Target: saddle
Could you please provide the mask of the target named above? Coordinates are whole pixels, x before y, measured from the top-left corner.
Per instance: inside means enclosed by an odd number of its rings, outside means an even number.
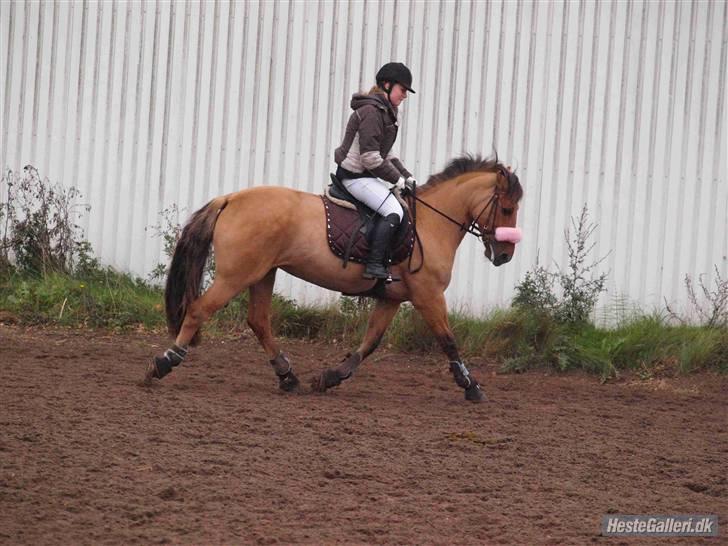
[[[371,235],[375,222],[382,221],[382,216],[358,201],[348,192],[343,184],[335,175],[331,174],[331,183],[322,196],[326,215],[327,238],[331,251],[343,260],[342,267],[346,267],[348,262],[365,263],[369,250]],[[409,207],[400,197],[395,195],[403,206],[405,214],[397,232],[392,240],[392,244],[387,257],[389,264],[398,264],[408,258],[412,252],[415,239]]]

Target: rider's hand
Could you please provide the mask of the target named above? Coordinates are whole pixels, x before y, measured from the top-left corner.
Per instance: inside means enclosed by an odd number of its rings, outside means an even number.
[[[405,181],[405,185],[406,185],[408,190],[412,190],[416,187],[417,183],[416,179],[412,176],[409,176]]]
[[[392,189],[397,189],[401,191],[403,191],[404,190],[406,186],[406,182],[404,178],[400,177],[396,183],[394,184]]]

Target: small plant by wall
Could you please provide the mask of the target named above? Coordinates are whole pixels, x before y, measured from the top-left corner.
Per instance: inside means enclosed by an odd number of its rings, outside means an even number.
[[[514,307],[546,313],[558,323],[567,324],[588,323],[600,294],[604,292],[608,273],[595,274],[596,270],[606,257],[595,259],[590,256],[595,245],[591,240],[597,226],[590,222],[587,206],[585,204],[579,217],[571,219],[573,234],[568,227],[564,234],[568,252],[568,265],[563,269],[556,263],[556,271],[551,271],[537,263],[532,270],[528,271],[523,279],[515,288],[516,294],[512,303]]]
[[[77,222],[83,213],[88,211],[90,207],[77,203],[82,196],[76,188],[65,188],[40,177],[35,167],[27,165],[21,174],[8,169],[3,173],[2,182],[7,189],[7,201],[0,203],[0,266],[7,268],[15,267],[25,274],[44,275],[52,272],[63,273],[72,273],[75,268],[87,268],[97,265],[91,255],[91,248]]]

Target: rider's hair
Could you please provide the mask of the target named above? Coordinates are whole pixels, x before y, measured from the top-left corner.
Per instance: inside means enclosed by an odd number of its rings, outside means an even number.
[[[368,93],[369,95],[378,94],[385,94],[386,96],[386,91],[385,91],[380,87],[378,85],[374,85],[369,91]]]

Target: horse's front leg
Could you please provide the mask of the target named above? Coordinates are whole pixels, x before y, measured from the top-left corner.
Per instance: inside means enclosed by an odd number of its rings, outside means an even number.
[[[465,399],[474,402],[481,402],[486,400],[486,396],[481,389],[479,383],[469,371],[460,357],[455,339],[449,324],[447,313],[447,308],[444,293],[440,293],[439,295],[413,303],[435,335],[443,350],[450,361],[450,369],[458,385],[465,390]]]
[[[311,385],[314,391],[323,392],[329,388],[337,386],[344,380],[350,377],[365,358],[371,354],[378,346],[387,328],[399,309],[400,302],[388,300],[377,300],[374,310],[369,318],[367,329],[362,343],[354,353],[348,355],[343,362],[336,367],[325,369],[319,376],[312,378]]]

